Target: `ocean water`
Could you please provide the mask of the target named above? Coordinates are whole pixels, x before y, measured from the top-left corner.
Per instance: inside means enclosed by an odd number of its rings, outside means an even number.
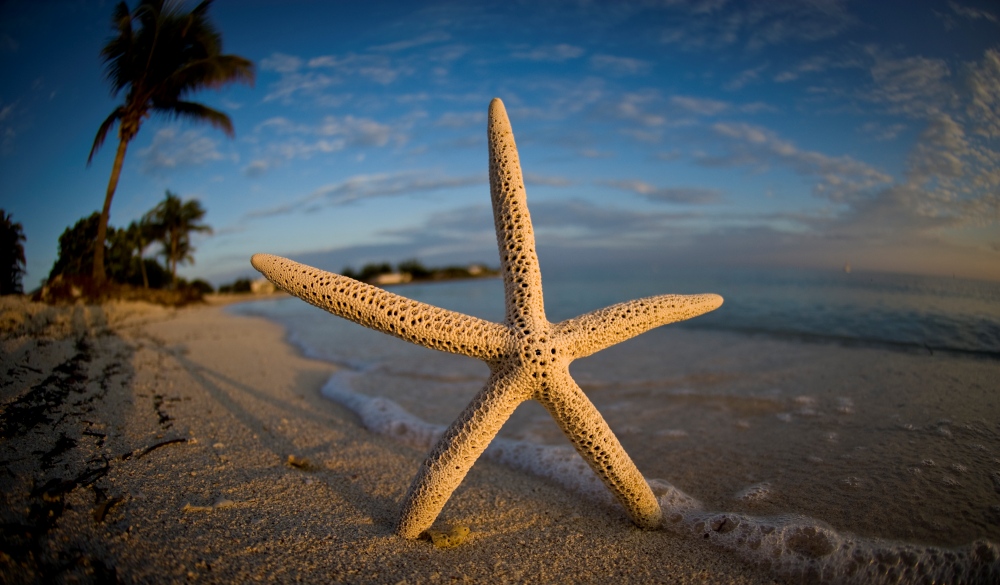
[[[686,274],[647,274],[640,277],[544,277],[547,317],[555,322],[624,300],[657,294],[715,292],[726,298],[721,309],[686,322],[662,327],[572,364],[571,373],[609,423],[662,502],[669,528],[691,538],[706,539],[784,574],[832,582],[915,582],[925,578],[954,582],[1000,582],[1000,300],[1000,283],[867,273],[729,270]],[[487,380],[488,369],[479,361],[417,347],[330,315],[294,298],[234,305],[234,312],[264,316],[285,325],[290,340],[307,354],[343,366],[324,387],[324,393],[357,413],[366,427],[427,450]],[[556,481],[590,499],[610,503],[609,496],[538,403],[521,405],[484,456]],[[502,282],[490,279],[407,285],[392,291],[417,300],[499,322],[504,314]]]

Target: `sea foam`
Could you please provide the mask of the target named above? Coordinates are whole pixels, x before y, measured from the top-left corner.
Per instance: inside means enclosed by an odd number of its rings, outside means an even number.
[[[967,546],[955,548],[932,547],[857,536],[836,530],[820,520],[800,515],[758,516],[707,510],[702,503],[663,479],[647,479],[662,508],[665,529],[686,537],[707,541],[784,577],[827,583],[1000,583],[1000,546],[990,541],[978,540]],[[483,456],[493,461],[546,478],[592,501],[608,506],[615,506],[613,497],[579,455],[570,446],[552,446],[500,438],[495,438]],[[415,449],[429,450],[445,431],[445,427],[423,421],[390,399],[365,395],[354,391],[351,384],[370,367],[360,370],[342,369],[332,375],[322,389],[323,395],[354,412],[368,430],[394,439]],[[747,489],[744,498],[766,497],[768,486],[758,485]]]

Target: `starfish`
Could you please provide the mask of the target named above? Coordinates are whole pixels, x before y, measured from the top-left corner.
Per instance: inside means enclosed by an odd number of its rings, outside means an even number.
[[[490,188],[505,295],[505,319],[501,324],[421,303],[338,274],[327,272],[272,255],[254,254],[251,264],[278,287],[337,316],[424,347],[477,358],[489,365],[490,375],[484,387],[447,430],[423,462],[404,499],[396,533],[404,538],[417,538],[431,526],[463,478],[519,404],[532,398],[543,404],[581,456],[616,497],[634,523],[647,530],[661,525],[661,509],[652,491],[603,418],[568,372],[570,363],[659,326],[697,316],[720,307],[723,298],[714,294],[686,295],[661,295],[620,303],[557,323],[550,323],[545,317],[541,278],[520,164],[509,119],[502,101],[494,98],[489,106],[488,127]]]

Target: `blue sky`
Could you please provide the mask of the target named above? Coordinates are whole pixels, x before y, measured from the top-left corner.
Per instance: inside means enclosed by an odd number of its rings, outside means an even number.
[[[257,83],[193,96],[230,114],[237,132],[234,140],[210,127],[152,117],[129,147],[110,222],[123,227],[154,206],[167,190],[202,201],[215,234],[196,239],[196,261],[179,272],[218,283],[253,273],[248,258],[257,251],[281,254],[331,270],[372,261],[418,258],[427,264],[497,262],[487,185],[486,112],[491,97],[504,99],[518,143],[543,271],[617,266],[637,270],[692,266],[760,265],[838,269],[847,261],[856,269],[1000,279],[1000,7],[994,1],[670,0],[639,2],[356,2],[217,0],[209,13],[224,37],[224,51],[250,58],[257,66]],[[115,150],[113,135],[88,168],[85,162],[97,128],[116,105],[105,84],[99,50],[110,34],[111,2],[6,0],[0,7],[0,203],[25,228],[28,269],[24,287],[34,289],[53,265],[60,232],[101,206]]]

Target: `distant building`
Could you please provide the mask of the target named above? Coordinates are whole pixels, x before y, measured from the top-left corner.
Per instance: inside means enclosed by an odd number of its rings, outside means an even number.
[[[371,283],[377,285],[389,285],[409,283],[412,279],[412,275],[407,272],[394,272],[392,273],[385,273],[377,275],[371,279]]]
[[[266,279],[262,278],[261,279],[255,280],[251,282],[251,292],[258,295],[273,294],[276,290],[275,285]]]
[[[477,276],[483,273],[486,267],[476,264],[467,266],[467,272],[472,276]]]

